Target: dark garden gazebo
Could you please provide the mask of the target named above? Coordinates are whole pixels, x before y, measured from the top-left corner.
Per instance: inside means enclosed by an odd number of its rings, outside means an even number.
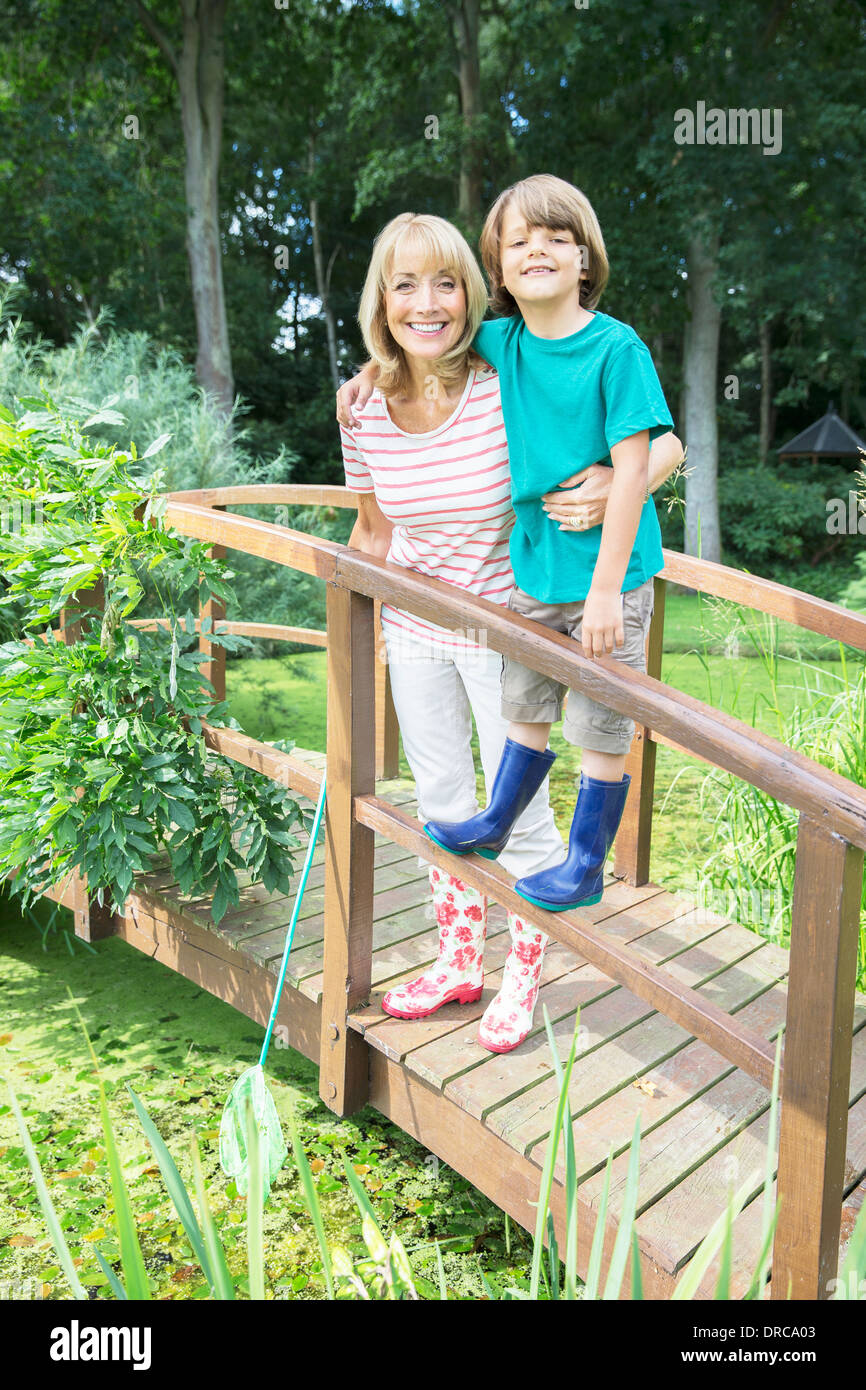
[[[835,411],[831,401],[827,413],[788,442],[777,451],[780,459],[809,457],[815,465],[819,460],[859,458],[866,444],[841,418]]]

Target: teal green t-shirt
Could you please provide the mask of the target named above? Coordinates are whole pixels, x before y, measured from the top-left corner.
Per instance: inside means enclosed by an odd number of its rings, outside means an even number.
[[[648,428],[650,440],[670,430],[673,424],[650,353],[631,327],[596,310],[590,323],[576,333],[560,339],[542,339],[529,332],[521,315],[482,323],[472,347],[498,371],[510,461],[512,498],[516,519],[509,547],[516,585],[541,602],[568,603],[587,598],[600,546],[602,524],[585,531],[563,531],[545,512],[540,498],[579,470],[597,462],[611,467],[610,448],[625,438]],[[645,502],[621,591],[633,589],[663,568],[661,533],[652,497]]]

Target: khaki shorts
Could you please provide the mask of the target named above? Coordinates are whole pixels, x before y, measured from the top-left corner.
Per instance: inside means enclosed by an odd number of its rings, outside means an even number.
[[[554,723],[561,717],[563,697],[568,693],[562,733],[567,741],[579,747],[615,754],[628,753],[634,734],[634,722],[627,717],[591,699],[579,689],[570,688],[507,657],[503,657],[501,680],[502,715],[511,721],[530,723]],[[639,671],[646,672],[645,652],[647,635],[654,606],[654,584],[652,576],[644,584],[623,593],[624,646],[615,648],[610,655]],[[584,600],[568,604],[544,604],[515,587],[509,597],[508,606],[511,610],[580,642]]]

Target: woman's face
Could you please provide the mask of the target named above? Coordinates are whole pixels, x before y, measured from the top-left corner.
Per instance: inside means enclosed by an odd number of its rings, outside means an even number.
[[[456,272],[445,268],[433,269],[426,261],[422,250],[410,246],[396,253],[384,296],[388,327],[396,343],[411,357],[433,361],[459,342],[466,325],[466,298],[464,288]]]

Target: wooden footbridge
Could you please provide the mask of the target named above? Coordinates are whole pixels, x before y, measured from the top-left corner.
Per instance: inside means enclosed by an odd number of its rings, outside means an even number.
[[[615,1150],[604,1261],[612,1250],[634,1120],[640,1114],[642,1135],[637,1227],[646,1297],[666,1298],[734,1188],[753,1173],[756,1198],[763,1179],[776,1036],[784,1031],[777,1186],[781,1207],[773,1254],[772,1297],[824,1298],[837,1271],[840,1247],[866,1192],[866,997],[855,991],[866,810],[865,790],[743,723],[660,682],[667,581],[726,598],[866,651],[866,617],[726,567],[666,552],[649,640],[647,676],[606,659],[590,663],[570,641],[482,599],[327,541],[225,510],[250,503],[356,506],[356,496],[342,488],[251,485],[171,495],[166,524],[209,545],[217,556],[236,550],[321,577],[327,584],[327,633],[244,622],[225,623],[228,631],[328,646],[327,822],[299,920],[278,1024],[289,1044],[320,1064],[320,1097],[339,1116],[371,1103],[531,1230],[557,1089],[540,1007],[546,1005],[564,1058],[580,1007],[580,1048],[569,1094],[579,1175],[580,1248],[587,1259],[608,1151]],[[397,735],[384,666],[374,658],[375,606],[384,599],[448,628],[486,629],[488,644],[631,715],[637,726],[628,764],[632,785],[604,898],[596,907],[550,915],[517,897],[503,868],[476,856],[460,860],[460,876],[492,899],[484,997],[476,1006],[449,1005],[425,1021],[405,1022],[382,1014],[382,994],[435,959],[437,940],[423,860],[454,870],[455,860],[423,836],[410,783],[397,779]],[[731,772],[800,812],[790,953],[649,880],[655,753],[660,743]],[[293,902],[248,881],[238,907],[214,926],[208,901],[185,898],[159,863],[136,881],[121,917],[98,908],[80,881],[56,895],[74,909],[76,930],[85,940],[115,933],[264,1025]],[[514,1054],[488,1054],[476,1041],[477,1021],[499,984],[508,944],[504,912],[514,907],[554,938],[546,954],[534,1032]],[[314,753],[286,754],[235,731],[207,727],[208,746],[315,801],[326,758]],[[761,1200],[750,1200],[735,1222],[733,1296],[742,1296],[760,1251]],[[208,676],[224,695],[224,653],[201,636]],[[551,1202],[559,1239],[564,1243],[564,1176],[559,1168]],[[199,615],[221,622],[225,614],[213,599]],[[698,1296],[711,1298],[717,1270],[709,1269]]]

